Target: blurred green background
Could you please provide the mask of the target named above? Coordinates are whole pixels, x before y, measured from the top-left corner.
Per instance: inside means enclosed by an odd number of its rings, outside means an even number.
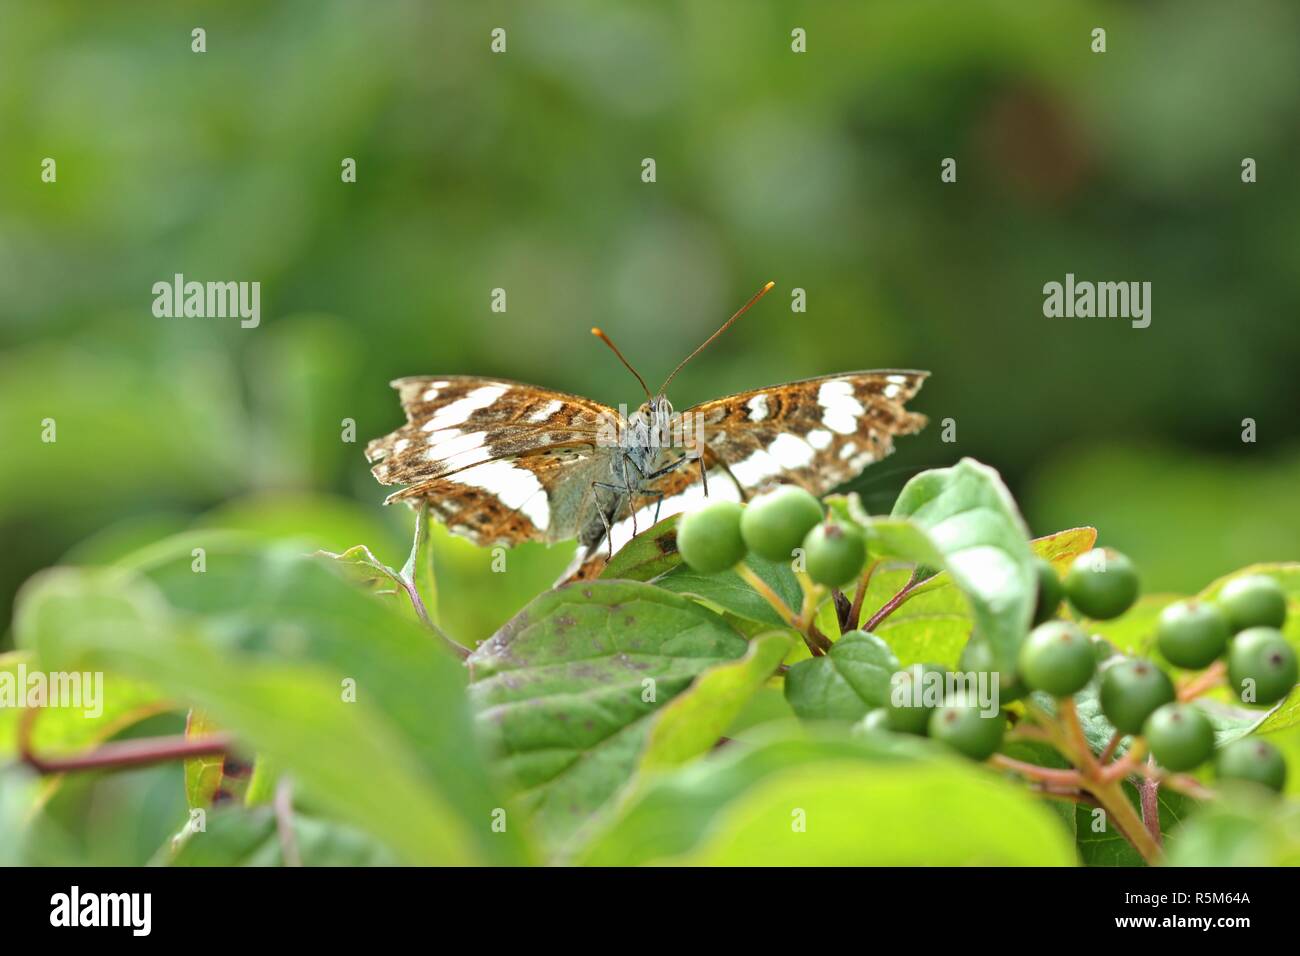
[[[0,2],[0,537],[0,613],[30,573],[58,560],[98,561],[191,525],[257,528],[339,550],[361,542],[400,564],[411,515],[382,507],[361,447],[402,420],[389,378],[420,373],[500,374],[617,403],[640,399],[633,380],[587,333],[596,322],[656,381],[769,277],[778,289],[674,382],[677,407],[743,388],[855,368],[917,366],[935,373],[916,403],[933,425],[857,482],[874,510],[886,510],[910,473],[972,455],[1003,470],[1036,534],[1087,522],[1140,563],[1148,590],[1190,591],[1247,562],[1300,558],[1299,216],[1300,11],[1294,3],[893,2],[367,3],[356,1],[153,3]],[[479,640],[553,578],[569,549],[521,548],[503,576],[488,573],[489,556],[458,541],[439,541],[440,616],[460,640]],[[1143,331],[1116,320],[1044,319],[1042,286],[1069,273],[1092,280],[1152,282],[1153,324]],[[262,282],[262,325],[243,330],[236,319],[154,318],[152,284],[178,273],[190,279]],[[940,183],[942,158],[958,159],[958,182]],[[507,53],[489,52],[492,28],[507,30]],[[1242,158],[1257,160],[1259,182],[1241,183]],[[807,290],[807,313],[791,312],[790,289]],[[790,51],[792,28],[807,30],[807,54]],[[190,52],[193,27],[207,30],[207,53]],[[1096,26],[1108,30],[1106,54],[1089,51]],[[40,181],[43,158],[57,160],[57,184]],[[340,182],[344,157],[357,160],[358,182]],[[508,311],[490,311],[491,289],[507,290]],[[656,159],[657,183],[641,182],[642,158]],[[1257,421],[1258,442],[1241,442],[1242,419]],[[940,441],[941,419],[955,419],[957,442]],[[57,443],[40,441],[45,418],[57,421]],[[342,440],[343,419],[356,421],[356,442]]]

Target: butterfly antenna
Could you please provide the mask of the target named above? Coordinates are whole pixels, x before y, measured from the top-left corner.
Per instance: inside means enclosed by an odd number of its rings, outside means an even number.
[[[770,290],[775,286],[774,281],[769,281],[755,294],[712,335],[681,362],[673,371],[664,382],[659,391],[660,395],[664,393],[668,385],[679,371],[690,361],[721,335]]]
[[[617,347],[602,329],[594,326],[591,330],[592,334],[598,338],[610,348],[623,364],[635,377],[645,392],[648,398],[654,398],[641,375],[635,370]]]

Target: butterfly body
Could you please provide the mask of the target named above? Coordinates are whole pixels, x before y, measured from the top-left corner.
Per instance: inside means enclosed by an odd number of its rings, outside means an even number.
[[[366,446],[373,473],[381,483],[407,485],[387,500],[425,501],[451,531],[482,545],[510,545],[529,540],[549,542],[578,539],[577,575],[590,576],[637,531],[712,497],[743,501],[778,484],[793,482],[820,496],[891,452],[893,436],[919,431],[926,419],[904,408],[928,374],[904,369],[845,373],[739,393],[676,413],[662,392],[627,414],[587,399],[516,382],[463,376],[405,378],[395,381],[407,419],[406,425]]]

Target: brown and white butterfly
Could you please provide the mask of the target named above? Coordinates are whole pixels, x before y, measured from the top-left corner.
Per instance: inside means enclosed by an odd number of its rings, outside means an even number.
[[[576,538],[580,545],[570,575],[585,578],[598,574],[607,559],[636,533],[662,518],[686,511],[707,498],[743,501],[781,483],[797,484],[820,496],[892,452],[894,436],[915,433],[926,424],[925,417],[904,408],[929,374],[921,371],[885,370],[850,372],[751,390],[697,405],[678,415],[663,393],[677,372],[771,288],[770,282],[674,371],[654,394],[603,332],[593,329],[639,380],[648,400],[629,416],[589,399],[511,381],[468,376],[421,376],[394,380],[408,423],[365,448],[374,475],[383,485],[406,484],[386,501],[427,502],[430,509],[451,531],[481,545],[511,545],[530,540],[551,543]]]

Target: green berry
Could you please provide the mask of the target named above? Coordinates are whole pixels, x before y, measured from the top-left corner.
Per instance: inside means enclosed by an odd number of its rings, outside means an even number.
[[[1143,734],[1152,754],[1161,766],[1173,772],[1181,772],[1193,769],[1210,758],[1214,749],[1214,732],[1211,724],[1202,712],[1189,704],[1171,703],[1158,708],[1144,723]]]
[[[946,669],[936,664],[916,664],[894,674],[891,680],[889,697],[886,703],[888,725],[893,731],[923,735],[927,733],[930,714],[943,699],[946,680]]]
[[[1107,667],[1102,673],[1099,696],[1102,711],[1116,729],[1126,734],[1138,734],[1148,717],[1158,708],[1174,701],[1175,689],[1169,677],[1150,660],[1126,659]]]
[[[885,732],[890,730],[890,728],[887,709],[882,707],[871,710],[860,722],[860,727],[864,730],[870,732]]]
[[[1054,618],[1064,596],[1064,588],[1054,566],[1048,561],[1040,557],[1036,557],[1034,563],[1037,579],[1037,592],[1035,608],[1032,622],[1035,626]]]
[[[1087,685],[1096,668],[1096,656],[1089,637],[1074,623],[1063,621],[1049,621],[1032,630],[1021,647],[1019,658],[1019,673],[1028,687],[1060,697],[1073,695]]]
[[[1219,593],[1217,601],[1234,633],[1253,627],[1281,628],[1286,618],[1287,608],[1285,594],[1276,580],[1264,575],[1248,575],[1230,580]]]
[[[1136,600],[1139,590],[1139,583],[1135,567],[1128,558],[1112,549],[1094,549],[1076,557],[1064,580],[1064,590],[1071,604],[1084,616],[1097,620],[1108,620],[1122,615]]]
[[[746,507],[741,519],[741,532],[748,549],[770,561],[789,561],[794,550],[799,547],[810,530],[822,520],[824,510],[816,497],[801,487],[785,485],[750,502]]]
[[[807,573],[814,582],[833,587],[841,586],[855,579],[861,572],[866,560],[866,546],[863,537],[856,529],[828,522],[815,525],[802,542],[805,552]]]
[[[1216,774],[1220,780],[1240,780],[1260,784],[1278,792],[1283,792],[1287,775],[1286,761],[1280,751],[1273,745],[1257,738],[1243,738],[1232,743],[1218,753],[1216,760]]]
[[[1230,635],[1228,623],[1223,614],[1214,605],[1193,600],[1172,604],[1160,613],[1157,629],[1157,639],[1159,650],[1166,660],[1178,667],[1197,669],[1205,667],[1221,655],[1226,648]]]
[[[740,529],[742,506],[736,502],[716,501],[682,516],[677,532],[677,546],[685,563],[693,570],[703,574],[717,573],[732,568],[745,557],[746,550]]]
[[[1002,742],[1005,728],[1005,719],[1000,711],[995,709],[992,714],[988,714],[974,703],[959,698],[946,703],[933,711],[929,718],[928,727],[930,736],[948,745],[969,758],[980,761],[985,760],[998,750]]]
[[[979,635],[973,633],[961,653],[958,670],[969,673],[992,673],[997,670],[991,646]],[[998,699],[1001,704],[1005,704],[1024,696],[1027,691],[1023,681],[1016,675],[998,671]]]
[[[1232,639],[1228,652],[1228,674],[1230,687],[1242,702],[1247,704],[1270,705],[1286,697],[1298,680],[1296,653],[1281,632],[1269,627],[1253,627],[1240,632]]]

